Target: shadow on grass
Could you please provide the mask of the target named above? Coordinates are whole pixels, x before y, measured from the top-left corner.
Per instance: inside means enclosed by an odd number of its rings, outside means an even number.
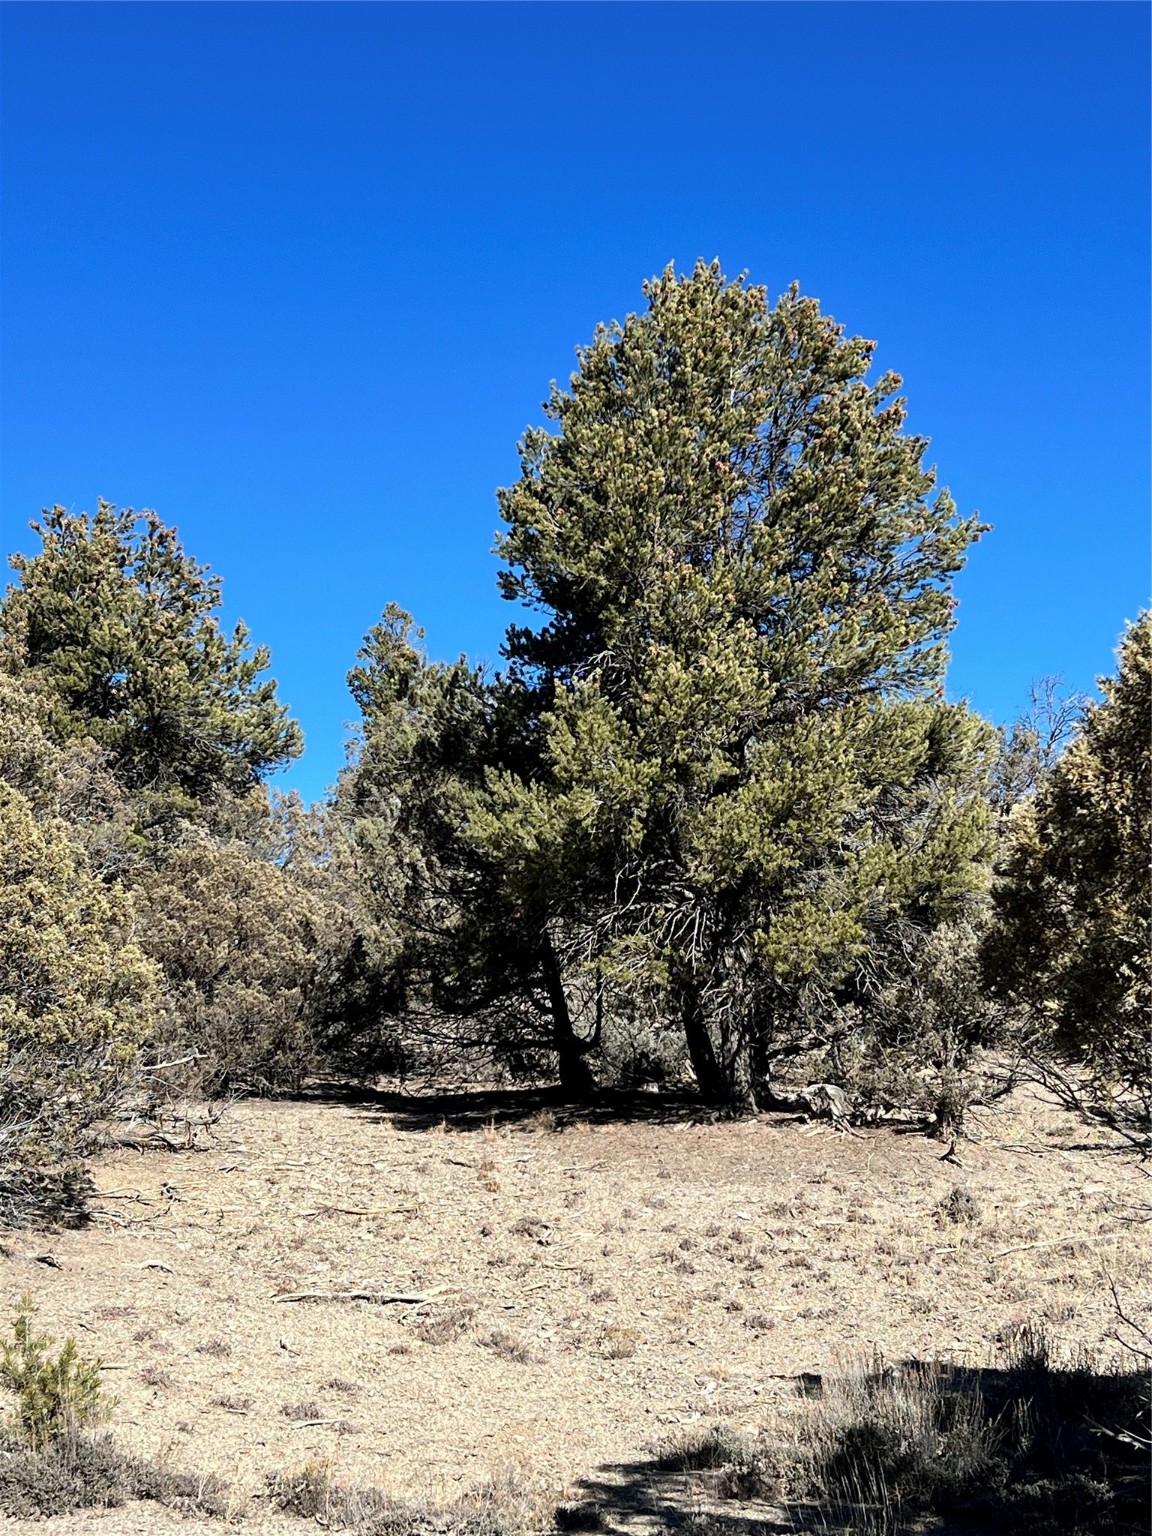
[[[1014,1345],[1001,1368],[979,1368],[913,1361],[832,1383],[827,1396],[791,1420],[796,1436],[747,1440],[721,1425],[684,1431],[649,1462],[605,1466],[579,1486],[568,1529],[591,1529],[594,1514],[603,1530],[679,1529],[705,1536],[768,1536],[808,1532],[865,1536],[977,1536],[1131,1536],[1148,1530],[1150,1453],[1147,1372],[1051,1364],[1043,1335],[1031,1332]]]
[[[313,1101],[340,1103],[389,1120],[400,1131],[422,1132],[444,1124],[452,1132],[479,1132],[490,1126],[560,1131],[577,1124],[637,1123],[659,1125],[717,1121],[723,1117],[688,1091],[634,1092],[604,1090],[588,1101],[572,1101],[555,1087],[532,1087],[451,1092],[406,1093],[335,1081],[320,1081],[303,1095]],[[793,1115],[772,1116],[783,1121],[801,1118]]]

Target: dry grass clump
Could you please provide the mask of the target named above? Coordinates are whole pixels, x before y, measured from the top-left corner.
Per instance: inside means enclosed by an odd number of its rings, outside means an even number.
[[[0,1515],[17,1520],[34,1520],[88,1508],[116,1508],[131,1500],[152,1500],[183,1512],[225,1519],[230,1513],[227,1483],[213,1475],[175,1471],[159,1463],[126,1455],[117,1448],[110,1434],[90,1436],[73,1429],[39,1446],[13,1440],[0,1443]]]
[[[321,1415],[321,1409],[313,1399],[292,1404],[282,1404],[282,1412],[283,1416],[294,1422],[304,1423],[319,1419]]]
[[[661,1443],[657,1448],[655,1464],[658,1469],[666,1472],[717,1471],[733,1467],[746,1461],[750,1453],[747,1439],[723,1423],[715,1423],[709,1426],[694,1426],[683,1430]]]
[[[941,1200],[937,1208],[937,1215],[941,1221],[958,1225],[976,1225],[982,1218],[980,1202],[970,1189],[964,1186],[956,1185]]]
[[[551,1513],[525,1484],[514,1475],[488,1479],[470,1489],[450,1505],[439,1507],[420,1502],[394,1499],[375,1487],[356,1487],[337,1482],[327,1461],[311,1461],[297,1471],[270,1475],[266,1480],[269,1496],[278,1510],[329,1528],[354,1530],[360,1536],[425,1536],[433,1531],[439,1536],[521,1536],[541,1529]]]
[[[508,1329],[496,1328],[486,1335],[481,1342],[501,1358],[521,1364],[533,1363],[536,1359],[535,1353],[525,1338],[520,1334]]]
[[[464,1305],[449,1305],[427,1315],[419,1317],[412,1326],[412,1333],[423,1342],[433,1345],[443,1345],[455,1342],[471,1331],[476,1313],[476,1308]]]
[[[200,1343],[195,1346],[196,1352],[205,1355],[215,1358],[226,1358],[232,1355],[232,1346],[226,1341],[217,1337]]]
[[[1152,1440],[1144,1375],[1082,1358],[1059,1366],[1044,1331],[1028,1325],[1011,1337],[999,1366],[980,1369],[919,1360],[893,1367],[877,1361],[823,1384],[801,1417],[782,1422],[769,1442],[752,1442],[721,1425],[685,1431],[659,1449],[655,1465],[661,1470],[715,1472],[714,1490],[719,1497],[785,1497],[799,1525],[851,1530],[861,1536],[901,1536],[943,1516],[987,1532],[1027,1532],[1029,1536],[1132,1536],[1145,1529],[1147,1474]]]
[[[624,1359],[635,1356],[641,1336],[636,1330],[618,1325],[611,1325],[604,1330],[601,1339],[601,1351],[607,1359]]]

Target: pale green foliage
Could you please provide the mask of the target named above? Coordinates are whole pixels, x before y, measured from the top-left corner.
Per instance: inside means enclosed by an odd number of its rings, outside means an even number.
[[[13,561],[21,582],[8,590],[0,614],[0,773],[27,796],[39,822],[58,817],[57,844],[70,847],[78,889],[88,882],[122,926],[138,911],[141,935],[160,969],[162,1001],[138,1010],[131,1044],[152,1061],[195,1055],[194,1071],[164,1069],[148,1078],[149,1096],[229,1084],[263,1089],[296,1084],[312,1060],[310,1009],[318,975],[331,964],[334,917],[316,888],[285,874],[300,818],[297,807],[271,806],[259,778],[300,751],[300,734],[276,699],[265,650],[251,651],[242,626],[229,639],[219,629],[220,582],[185,554],[173,532],[149,512],[138,516],[103,503],[94,518],[52,510],[38,528],[44,545],[38,556]],[[92,985],[80,966],[65,1011],[84,1018],[77,997]],[[110,1103],[120,1074],[102,1068]],[[59,1076],[71,1044],[57,1039]],[[62,1124],[58,1146],[69,1147]]]
[[[1031,1012],[1048,1029],[1053,1047],[1082,1070],[1075,1096],[1087,1112],[1145,1140],[1152,1125],[1152,1084],[1148,1024],[1152,1008],[1152,882],[1149,868],[1152,829],[1152,618],[1147,613],[1128,629],[1120,645],[1118,675],[1100,681],[1103,702],[1088,706],[1082,728],[1032,800],[1025,801],[1012,816],[995,897],[998,919],[987,944],[986,965],[994,993]]]
[[[152,1048],[163,1059],[198,1056],[182,1081],[210,1094],[231,1090],[266,1092],[297,1088],[314,1061],[312,1023],[316,995],[332,957],[335,916],[324,903],[278,867],[238,843],[217,845],[205,839],[172,849],[161,867],[140,873],[134,892],[143,946],[163,972],[163,996]]]
[[[150,1026],[156,1003],[156,972],[135,941],[133,909],[124,891],[106,887],[89,873],[62,820],[37,820],[26,796],[8,784],[0,783],[0,1160],[51,1160],[74,1154],[82,1144],[85,1130],[113,1101],[118,1088]]]
[[[1060,676],[1045,676],[1031,686],[1028,708],[1011,726],[999,728],[1000,751],[992,781],[992,799],[1003,817],[1044,784],[1064,749],[1074,736],[1089,700],[1087,695],[1066,691]]]
[[[961,1133],[969,1107],[1003,1094],[1015,1082],[1026,1038],[983,990],[978,951],[986,920],[982,905],[970,913],[926,930],[901,922],[885,935],[889,950],[900,952],[897,964],[890,953],[883,968],[893,974],[875,995],[861,998],[859,1025],[835,1047],[829,1067],[817,1075],[836,1077],[860,1104],[926,1116],[940,1135]]]
[[[67,1433],[105,1418],[113,1403],[101,1386],[101,1362],[81,1357],[75,1339],[68,1336],[58,1353],[52,1354],[53,1336],[34,1332],[35,1305],[27,1293],[18,1303],[12,1325],[12,1339],[0,1339],[0,1385],[16,1396],[12,1424],[19,1437],[34,1446],[43,1446]]]
[[[10,559],[20,583],[9,588],[0,608],[0,664],[9,672],[32,675],[50,702],[49,732],[58,742],[91,736],[108,751],[119,779],[130,787],[181,791],[197,800],[221,789],[239,793],[301,752],[301,733],[275,698],[275,681],[260,678],[270,662],[265,648],[251,649],[242,624],[227,638],[219,628],[220,581],[184,553],[175,533],[150,512],[119,511],[102,500],[94,517],[53,507],[34,528],[43,541],[38,555]]]
[[[952,615],[951,581],[980,525],[960,519],[923,464],[925,440],[905,435],[896,376],[865,381],[873,344],[847,336],[793,288],[771,309],[763,293],[701,264],[689,279],[668,272],[647,286],[648,311],[597,333],[566,393],[555,388],[547,409],[557,428],[525,434],[520,481],[502,495],[504,590],[546,613],[542,630],[512,629],[508,646],[538,745],[536,758],[489,777],[490,798],[471,812],[471,834],[503,868],[506,892],[615,990],[657,993],[685,1029],[696,1075],[710,1096],[750,1101],[752,1070],[782,1044],[812,991],[829,996],[867,952],[870,928],[900,914],[931,925],[980,888],[989,827],[982,781],[995,750],[990,731],[963,708],[935,703]]]
[[[518,717],[502,684],[487,679],[462,659],[448,666],[427,662],[420,633],[408,615],[391,605],[366,640],[348,680],[363,720],[359,749],[340,783],[331,821],[339,863],[349,848],[360,876],[360,941],[366,952],[358,986],[349,987],[365,1044],[371,1037],[362,1005],[370,1000],[402,1020],[405,1058],[413,1069],[433,1070],[447,1055],[458,1066],[462,1054],[482,1058],[486,1068],[530,1069],[542,1065],[541,1054],[554,1046],[557,1029],[547,987],[548,936],[505,881],[501,863],[472,832],[471,817],[489,802],[488,776],[517,751]]]

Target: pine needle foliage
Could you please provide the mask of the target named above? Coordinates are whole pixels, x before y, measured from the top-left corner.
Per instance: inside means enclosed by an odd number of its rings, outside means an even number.
[[[20,584],[10,586],[0,608],[0,662],[6,671],[31,674],[54,703],[50,728],[57,741],[89,736],[109,752],[121,781],[133,789],[177,790],[197,801],[216,791],[242,792],[302,751],[302,734],[276,698],[275,680],[262,677],[270,662],[265,647],[252,648],[242,623],[226,636],[219,624],[221,581],[185,553],[176,532],[151,511],[120,510],[101,499],[95,516],[52,507],[33,528],[43,543],[37,555],[10,557]]]
[[[1119,647],[1117,675],[1099,680],[1103,701],[1087,706],[1080,731],[1035,794],[1018,806],[1009,822],[1005,852],[995,890],[996,921],[985,947],[986,971],[995,994],[1024,1009],[1044,1025],[1053,1055],[1047,1074],[1050,1085],[1088,1114],[1147,1146],[1152,1138],[1152,1059],[1148,1031],[1152,992],[1152,617],[1146,613],[1127,629]]]
[[[869,927],[901,914],[932,926],[980,889],[989,842],[982,779],[995,752],[987,726],[939,696],[954,605],[950,585],[982,525],[960,516],[924,461],[926,440],[906,433],[897,375],[867,379],[874,344],[846,334],[793,286],[771,307],[764,291],[702,263],[686,278],[669,269],[646,286],[647,310],[596,332],[566,390],[554,386],[546,411],[551,425],[524,435],[519,481],[501,494],[504,595],[535,608],[544,622],[510,629],[506,649],[523,704],[534,761],[489,776],[489,800],[472,811],[471,834],[498,859],[516,907],[546,915],[546,927],[622,995],[650,992],[683,1029],[697,1079],[710,1099],[754,1105],[753,1075],[816,999],[829,999],[867,949]]]
[[[10,1339],[0,1339],[0,1385],[16,1396],[12,1425],[20,1439],[37,1448],[105,1417],[112,1404],[100,1381],[101,1362],[81,1357],[75,1339],[68,1336],[57,1353],[53,1354],[54,1337],[34,1331],[35,1307],[30,1295],[24,1294],[16,1308]]]

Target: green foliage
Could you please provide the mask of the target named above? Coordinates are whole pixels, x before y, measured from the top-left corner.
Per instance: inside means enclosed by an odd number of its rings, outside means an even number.
[[[1128,629],[1120,645],[1117,677],[1100,680],[1103,702],[1088,706],[1080,732],[1035,795],[1013,813],[995,892],[997,919],[984,953],[993,993],[1029,1011],[1047,1030],[1053,1048],[1077,1068],[1075,1077],[1064,1077],[1054,1064],[1050,1079],[1086,1112],[1145,1143],[1152,1128],[1152,1069],[1147,1025],[1152,1005],[1152,885],[1148,863],[1152,836],[1152,616],[1145,614]]]
[[[339,920],[328,905],[276,865],[239,843],[216,844],[206,838],[171,849],[160,867],[140,873],[134,893],[143,947],[163,972],[163,994],[151,1050],[162,1060],[196,1056],[179,1082],[210,1095],[231,1091],[271,1092],[297,1089],[314,1062],[313,1021],[317,995],[332,959]]]
[[[83,1359],[73,1338],[67,1338],[58,1353],[51,1353],[54,1337],[33,1331],[35,1309],[31,1296],[25,1295],[17,1306],[12,1325],[12,1339],[0,1339],[0,1384],[15,1395],[14,1426],[20,1438],[37,1447],[104,1417],[111,1406],[100,1380],[101,1361]]]
[[[468,1054],[492,1067],[522,1071],[543,1067],[547,1052],[558,1051],[563,1082],[579,1092],[588,1086],[583,1044],[575,1035],[543,909],[526,902],[507,874],[503,857],[476,835],[475,826],[492,803],[491,776],[524,755],[518,695],[501,680],[491,680],[462,660],[450,665],[429,664],[410,616],[391,606],[367,638],[349,682],[364,719],[358,753],[340,784],[333,815],[338,848],[345,837],[362,876],[361,933],[377,959],[363,973],[381,1005],[403,1015],[405,1056],[411,1069],[433,1070]]]
[[[21,582],[8,590],[0,613],[0,774],[31,808],[34,832],[7,819],[9,839],[40,839],[64,907],[37,937],[17,923],[9,934],[22,951],[10,964],[39,1000],[36,1029],[0,1020],[0,1042],[8,1040],[9,1081],[60,1156],[81,1151],[83,1127],[98,1105],[107,1110],[139,1052],[156,1062],[192,1056],[180,1076],[167,1068],[149,1078],[149,1096],[233,1086],[263,1089],[296,1085],[313,1059],[311,1016],[318,978],[330,964],[339,921],[314,871],[298,879],[281,868],[297,850],[304,817],[290,801],[272,805],[258,780],[300,752],[300,734],[276,700],[264,650],[251,651],[242,625],[228,638],[219,629],[220,582],[185,554],[173,532],[149,512],[138,517],[102,502],[95,517],[45,514],[40,554],[12,561]],[[68,922],[88,925],[72,943],[92,947],[103,924],[113,958],[100,961],[125,990],[131,1033],[119,1032],[113,1060],[87,1013],[102,984],[84,965],[59,964],[70,973],[70,992],[42,977],[32,988],[29,952],[34,936],[49,960],[63,951]],[[115,959],[116,935],[135,924],[156,969],[138,950]],[[42,899],[17,879],[8,894],[9,905]],[[146,973],[152,990],[145,1001],[132,979]],[[80,1050],[70,1028],[90,1044]]]
[[[874,992],[857,994],[855,1027],[834,1047],[829,1065],[819,1067],[816,1075],[831,1078],[845,1086],[859,1105],[926,1117],[940,1136],[962,1133],[969,1107],[1003,1095],[1018,1079],[1021,1058],[1029,1042],[1026,1029],[985,993],[980,963],[980,943],[987,924],[983,905],[931,929],[899,921],[884,933],[886,980],[881,976]]]
[[[301,752],[301,733],[275,698],[275,681],[261,678],[269,663],[265,648],[251,649],[242,624],[227,638],[219,628],[220,581],[186,555],[176,535],[151,512],[119,511],[102,500],[94,517],[53,507],[34,528],[43,541],[38,555],[11,557],[20,584],[9,587],[0,610],[0,661],[9,673],[31,674],[51,703],[50,733],[57,742],[92,736],[109,753],[119,779],[132,789],[177,790],[200,800],[219,790],[241,792]]]
[[[847,336],[793,288],[771,309],[763,292],[701,264],[689,279],[668,272],[647,286],[648,311],[598,331],[566,393],[555,388],[546,410],[557,428],[525,434],[520,481],[502,494],[504,591],[546,614],[542,629],[512,628],[507,646],[524,716],[525,761],[488,775],[488,798],[470,810],[469,833],[501,869],[505,899],[572,960],[582,955],[604,986],[625,996],[653,995],[682,1024],[700,1087],[714,1099],[753,1102],[752,1070],[790,1034],[811,992],[828,997],[867,949],[869,927],[900,913],[931,924],[981,887],[989,820],[980,781],[993,754],[989,730],[962,708],[935,703],[952,615],[951,581],[980,525],[960,519],[923,462],[925,440],[905,435],[896,376],[865,381],[873,345]]]
[[[132,904],[123,891],[106,887],[89,872],[63,821],[53,818],[38,820],[28,799],[18,790],[0,781],[0,1162],[48,1164],[75,1156],[89,1127],[110,1106],[149,1028],[156,1004],[156,971],[135,942]]]

